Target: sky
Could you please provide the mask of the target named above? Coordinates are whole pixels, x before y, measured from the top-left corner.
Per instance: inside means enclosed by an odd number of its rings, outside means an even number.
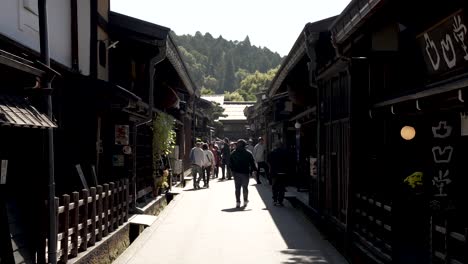
[[[287,55],[307,22],[314,22],[337,14],[338,16],[351,0],[243,0],[230,1],[220,0],[111,0],[111,10],[120,13],[170,28],[178,35],[188,34],[193,35],[199,30],[203,35],[208,32],[215,38],[221,35],[226,39],[242,41],[248,35],[252,45],[259,47],[266,47],[274,52],[278,52],[282,56]]]

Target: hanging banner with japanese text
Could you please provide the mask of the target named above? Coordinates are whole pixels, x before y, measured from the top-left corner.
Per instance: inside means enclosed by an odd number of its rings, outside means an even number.
[[[453,76],[462,73],[464,68],[468,66],[468,35],[467,26],[464,10],[460,10],[436,24],[426,31],[417,36],[417,40],[420,46],[426,65],[427,72],[430,77],[444,77]]]

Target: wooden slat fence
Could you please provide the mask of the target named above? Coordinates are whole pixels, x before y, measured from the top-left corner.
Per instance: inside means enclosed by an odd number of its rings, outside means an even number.
[[[354,232],[354,243],[359,247],[363,247],[366,251],[370,252],[381,260],[382,263],[392,263],[393,248],[392,247],[392,204],[376,196],[360,193],[356,193],[354,217],[355,219]]]
[[[432,263],[455,264],[464,264],[468,263],[468,227],[463,217],[455,212],[456,211],[448,211],[431,217],[431,241]]]
[[[103,238],[107,236],[128,220],[129,204],[131,200],[129,194],[129,183],[128,179],[118,181],[92,187],[89,190],[85,189],[80,192],[73,192],[72,195],[64,194],[61,199],[56,198],[56,209],[58,222],[57,245],[57,261],[60,263],[66,263],[69,258],[73,258],[77,256],[79,252],[85,251]]]

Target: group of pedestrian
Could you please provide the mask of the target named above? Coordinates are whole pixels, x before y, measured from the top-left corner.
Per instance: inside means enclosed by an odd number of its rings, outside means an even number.
[[[217,142],[210,143],[210,144],[197,141],[190,153],[191,168],[192,168],[193,185],[194,189],[200,189],[200,183],[203,179],[203,188],[209,188],[209,180],[212,178],[219,178],[219,168],[221,168],[222,173],[221,180],[230,179],[232,178],[230,167],[230,155],[233,150],[228,138],[225,138],[220,148]]]
[[[202,179],[204,183],[203,187],[209,188],[209,181],[211,177],[215,178],[219,178],[219,168],[221,168],[221,180],[230,180],[234,177],[235,188],[236,208],[241,208],[241,189],[243,196],[243,207],[248,206],[248,186],[251,175],[255,175],[256,183],[261,185],[260,175],[263,173],[272,187],[274,205],[283,205],[285,189],[285,179],[289,169],[288,155],[280,143],[276,143],[273,150],[268,156],[268,164],[266,157],[266,151],[263,138],[259,137],[257,145],[253,146],[253,140],[246,141],[242,138],[236,142],[230,142],[227,137],[221,143],[216,142],[209,144],[200,142],[196,142],[195,146],[190,153],[190,158],[192,165],[193,189],[200,189],[200,183]]]
[[[193,179],[194,189],[200,189],[200,181],[203,180],[203,187],[209,188],[209,181],[215,170],[217,162],[217,153],[215,149],[215,155],[213,152],[214,149],[209,147],[208,143],[203,143],[198,141],[195,146],[190,153],[190,157],[192,172]]]

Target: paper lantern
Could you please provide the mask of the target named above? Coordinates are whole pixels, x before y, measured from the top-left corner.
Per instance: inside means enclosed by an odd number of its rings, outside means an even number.
[[[412,140],[415,136],[416,132],[414,127],[410,126],[405,126],[401,129],[400,133],[401,137],[406,140]]]

